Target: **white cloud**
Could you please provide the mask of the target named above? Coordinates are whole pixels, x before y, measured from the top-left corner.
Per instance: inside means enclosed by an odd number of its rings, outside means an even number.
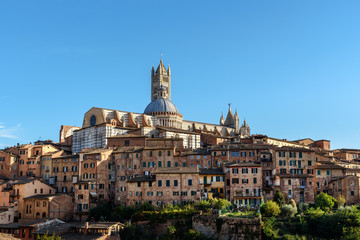
[[[18,124],[14,127],[7,127],[3,124],[5,123],[0,123],[0,138],[18,139],[20,138],[17,135],[18,131],[21,130],[21,124]]]

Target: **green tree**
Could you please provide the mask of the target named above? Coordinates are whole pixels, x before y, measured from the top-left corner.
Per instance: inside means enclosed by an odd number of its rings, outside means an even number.
[[[260,210],[261,214],[266,217],[270,217],[274,216],[274,217],[279,215],[281,211],[279,205],[275,202],[271,200],[268,201],[261,205]]]
[[[280,207],[284,205],[285,203],[285,198],[283,194],[280,190],[277,190],[274,196],[273,201],[277,203]]]
[[[346,202],[346,198],[342,195],[341,194],[336,198],[337,204],[338,209],[339,207],[343,207],[344,206]]]
[[[297,205],[294,199],[291,199],[289,204],[296,210],[297,213]]]
[[[291,204],[286,204],[281,207],[281,215],[285,217],[294,217],[297,211],[296,207],[295,209]]]
[[[328,195],[328,194],[322,192],[316,197],[315,202],[315,206],[320,208],[325,211],[330,211],[334,206],[336,202],[336,201],[333,197]]]

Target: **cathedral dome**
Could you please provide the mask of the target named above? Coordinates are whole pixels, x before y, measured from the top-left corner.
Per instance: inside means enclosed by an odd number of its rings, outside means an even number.
[[[146,108],[144,111],[144,114],[150,114],[154,112],[166,112],[179,114],[179,112],[175,105],[169,100],[165,98],[158,98],[150,103]]]

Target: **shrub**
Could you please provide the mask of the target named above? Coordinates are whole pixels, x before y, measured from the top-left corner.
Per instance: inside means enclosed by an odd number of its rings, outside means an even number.
[[[336,199],[337,205],[338,208],[343,207],[345,205],[346,201],[345,197],[343,195],[339,195]]]
[[[36,240],[64,240],[59,236],[54,235],[56,234],[50,235],[48,235],[48,233],[45,234],[40,236],[38,233],[36,236]]]
[[[273,217],[266,219],[262,224],[262,231],[263,239],[275,239],[279,238],[278,235],[279,229],[275,229],[276,220],[275,217]]]
[[[320,208],[325,211],[330,211],[334,206],[336,202],[336,201],[333,197],[328,195],[329,194],[323,193],[321,193],[316,197],[315,202],[315,206]]]
[[[261,205],[260,210],[261,214],[266,217],[278,216],[280,213],[281,212],[280,209],[279,205],[275,202],[271,200],[270,200],[265,203]]]
[[[277,203],[280,207],[284,205],[285,203],[285,198],[283,194],[280,190],[277,190],[274,196],[273,201]]]
[[[281,208],[281,215],[285,217],[294,217],[297,211],[298,210],[291,205],[289,204],[287,205],[283,205]]]
[[[229,208],[231,204],[228,200],[224,199],[211,199],[211,202],[213,206],[213,208],[221,210],[227,208],[228,206]]]
[[[299,213],[303,213],[307,211],[309,208],[310,207],[308,203],[301,203],[300,202],[299,207],[298,209]]]

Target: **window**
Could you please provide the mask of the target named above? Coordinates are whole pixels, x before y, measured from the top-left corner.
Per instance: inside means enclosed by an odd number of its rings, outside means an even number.
[[[153,154],[151,150],[149,154],[151,157]]]
[[[125,140],[124,142],[124,146],[129,146],[130,144],[130,140]]]
[[[185,162],[181,165],[184,167],[186,167],[186,163]]]
[[[181,194],[183,196],[187,196],[187,191],[182,191]]]
[[[246,152],[241,152],[241,157],[246,157]]]
[[[239,184],[239,179],[237,178],[232,178],[232,184]],[[229,185],[229,184],[228,183],[228,185]]]
[[[322,174],[321,173],[320,170],[317,170],[317,174],[318,176]]]
[[[327,176],[330,176],[330,170],[327,170]]]
[[[188,186],[192,186],[192,179],[188,179]]]
[[[146,162],[143,162],[143,168],[146,168]]]
[[[137,187],[141,187],[141,182],[137,182]]]
[[[308,166],[312,166],[312,161],[308,161]]]
[[[249,183],[248,182],[248,179],[242,179],[242,183],[245,184]]]
[[[292,191],[291,188],[288,192],[289,197],[293,196],[292,195]]]
[[[233,168],[232,171],[233,174],[238,174],[238,169],[237,168]]]
[[[248,169],[247,168],[243,168],[242,171],[243,174],[247,174],[248,173]]]
[[[288,180],[288,185],[291,185],[291,180]]]
[[[167,153],[168,156],[171,156],[171,152],[169,150]]]
[[[191,191],[191,196],[195,196],[196,195],[196,191]]]
[[[173,191],[173,196],[179,196],[179,191]]]
[[[354,196],[354,191],[351,191],[351,196]]]
[[[158,187],[162,187],[162,180],[158,180]]]
[[[231,153],[231,157],[239,157],[240,155],[239,151],[232,151]]]
[[[258,173],[258,169],[256,168],[252,168],[251,171],[253,173]]]
[[[178,185],[178,180],[174,180],[174,186],[177,187]]]
[[[158,154],[158,156],[161,156],[161,151],[159,151]]]
[[[170,180],[166,180],[166,186],[169,187],[170,185]]]
[[[167,167],[171,167],[171,161],[167,161]]]
[[[158,167],[162,167],[162,162],[160,161],[158,161]]]
[[[299,158],[302,158],[302,152],[299,152]]]
[[[253,178],[254,185],[255,184],[257,184],[257,178]]]

